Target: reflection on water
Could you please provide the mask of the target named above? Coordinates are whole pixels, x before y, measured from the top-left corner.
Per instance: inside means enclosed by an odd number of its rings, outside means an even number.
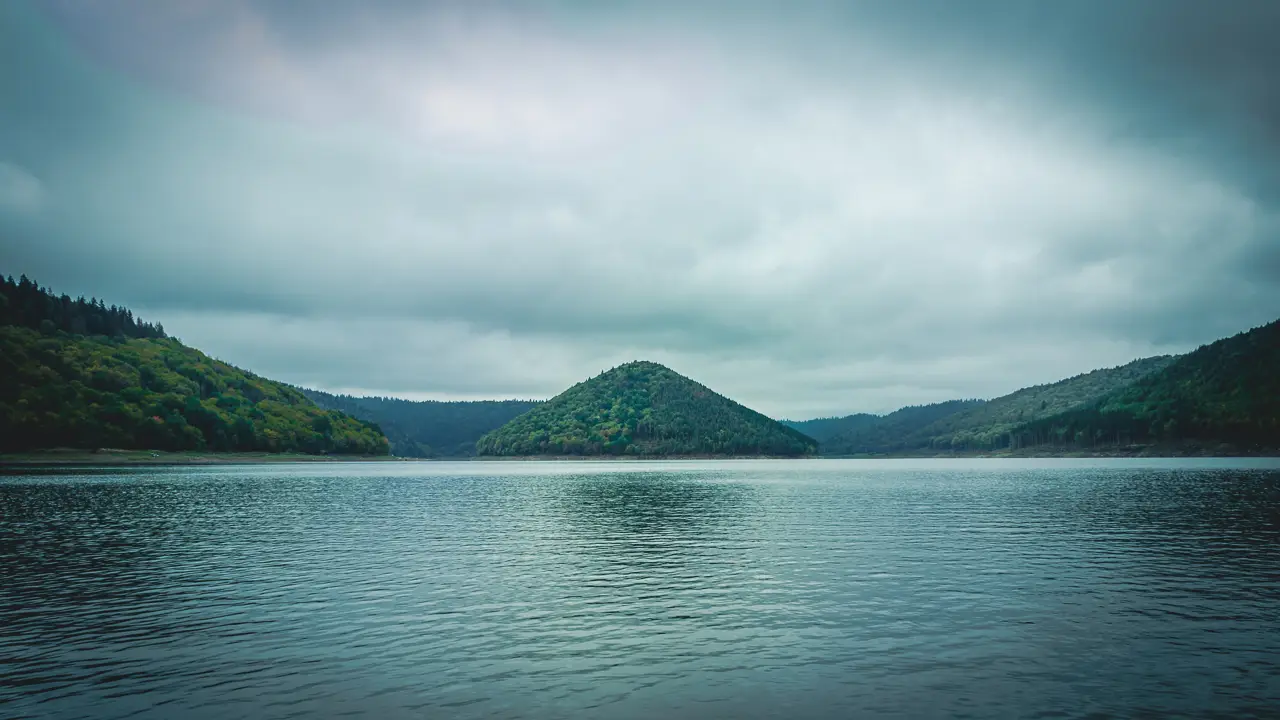
[[[703,473],[686,474],[643,472],[606,476],[572,476],[563,480],[557,491],[563,501],[563,515],[566,522],[591,527],[596,532],[615,532],[641,536],[675,534],[682,532],[696,533],[700,527],[731,521],[758,493],[750,484],[727,481],[714,475]]]
[[[278,717],[351,715],[371,717],[754,717],[1029,716],[1270,717],[1280,699],[1280,471],[1266,461],[1202,463],[769,462],[604,464],[500,463],[239,467],[9,473],[0,477],[0,713],[5,717]]]
[[[548,516],[560,524],[576,555],[596,556],[605,561],[627,563],[633,558],[680,563],[683,558],[692,558],[719,547],[729,534],[740,535],[755,507],[760,492],[749,484],[719,481],[715,478],[697,474],[686,476],[657,473],[642,473],[607,477],[592,476],[568,478],[551,492]]]

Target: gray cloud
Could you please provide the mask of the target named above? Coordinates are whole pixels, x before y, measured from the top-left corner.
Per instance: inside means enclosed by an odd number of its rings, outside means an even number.
[[[13,214],[27,214],[39,212],[44,202],[43,186],[41,182],[20,166],[0,161],[0,210]]]
[[[709,6],[488,4],[326,4],[326,12],[273,1],[3,5],[0,80],[17,101],[0,106],[0,162],[40,181],[40,213],[0,206],[4,270],[135,305],[199,348],[272,377],[323,387],[423,397],[545,396],[615,363],[639,357],[661,361],[774,416],[892,410],[901,404],[995,394],[1153,353],[1183,350],[1280,315],[1276,157],[1275,49],[1266,40],[1280,25],[1272,5],[1239,3],[1227,11],[1199,3],[810,4],[786,11],[765,3]]]

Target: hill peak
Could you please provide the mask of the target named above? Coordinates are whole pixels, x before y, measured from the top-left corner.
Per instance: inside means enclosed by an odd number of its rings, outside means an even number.
[[[668,372],[679,375],[674,370],[660,363],[647,360],[633,360],[613,367],[604,374],[615,372],[637,370],[659,370]]]

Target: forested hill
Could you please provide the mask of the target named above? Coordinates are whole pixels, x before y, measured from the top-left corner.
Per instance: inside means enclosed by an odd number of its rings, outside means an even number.
[[[881,416],[867,413],[858,413],[846,416],[818,418],[804,421],[782,420],[780,422],[816,440],[821,444],[838,435],[873,425],[881,420]]]
[[[828,455],[896,454],[914,450],[913,440],[923,428],[943,418],[983,405],[983,400],[953,400],[944,402],[918,406],[908,406],[878,418],[874,422],[862,424],[833,436],[820,445],[821,454]]]
[[[909,440],[916,446],[942,450],[991,450],[1009,446],[1011,432],[1020,425],[1089,404],[1108,394],[1169,366],[1176,359],[1171,356],[1158,356],[1136,360],[1118,367],[1096,370],[1049,384],[1025,388],[941,419],[923,428]]]
[[[1210,344],[1178,358],[1163,369],[1110,393],[1088,405],[1022,425],[1013,432],[1012,442],[1017,448],[1044,445],[1077,449],[1136,444],[1216,452],[1273,452],[1280,449],[1280,320]]]
[[[538,405],[541,401],[527,400],[474,401],[412,401],[383,397],[355,397],[348,395],[337,395],[303,388],[302,392],[320,407],[342,411],[352,416],[377,423],[389,439],[393,455],[405,457],[465,457],[475,455],[475,443],[485,434]]]
[[[1050,384],[1025,388],[988,401],[970,400],[907,408],[885,416],[877,421],[837,435],[822,443],[821,452],[825,455],[881,455],[947,452],[981,452],[1009,448],[1013,431],[1026,423],[1087,405],[1152,373],[1160,371],[1175,360],[1170,355],[1137,360],[1115,368],[1097,370]]]
[[[377,426],[337,412],[322,410],[296,390],[220,362],[163,335],[162,327],[138,321],[129,310],[56,296],[26,281],[5,282],[0,293],[0,440],[0,450],[12,452],[54,447],[188,450],[387,454],[390,445]]]
[[[631,362],[580,383],[481,438],[477,445],[478,454],[506,456],[567,455],[612,455],[655,456],[706,455],[726,456],[741,455],[798,456],[812,453],[817,445],[812,438],[728,399],[656,362]]]

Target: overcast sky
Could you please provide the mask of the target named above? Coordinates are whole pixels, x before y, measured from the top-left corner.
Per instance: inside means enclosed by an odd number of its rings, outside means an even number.
[[[630,359],[653,359],[776,418],[836,415],[960,397],[985,397],[1154,354],[1181,351],[1280,317],[1280,2],[1082,2],[400,2],[257,0],[10,0],[0,3],[0,271],[129,306],[202,351],[269,377],[328,390],[436,399],[552,396],[574,382]]]

